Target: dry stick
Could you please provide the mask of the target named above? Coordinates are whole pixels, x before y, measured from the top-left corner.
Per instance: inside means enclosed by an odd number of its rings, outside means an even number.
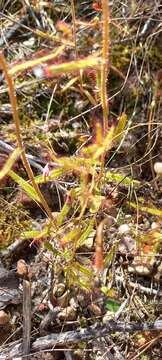
[[[119,351],[117,347],[114,343],[110,336],[105,337],[107,338],[95,339],[94,343],[95,349],[96,351],[96,347],[99,352],[101,354],[99,355],[100,359],[105,360],[124,360],[124,358],[120,352]],[[111,348],[113,351],[113,355],[110,351]]]
[[[34,352],[46,350],[58,346],[67,346],[72,344],[76,344],[83,341],[86,342],[96,338],[105,337],[115,332],[121,332],[123,333],[128,332],[128,333],[140,331],[142,332],[147,331],[162,331],[162,320],[158,320],[152,323],[132,323],[109,321],[103,325],[94,325],[89,327],[85,329],[78,329],[62,333],[55,333],[47,335],[48,336],[41,337],[34,341],[31,347],[31,351]],[[12,358],[16,356],[22,355],[22,343],[18,343],[16,346],[8,345],[7,349],[1,349],[0,359],[7,360],[9,356]]]
[[[4,73],[6,81],[8,85],[8,89],[11,105],[12,106],[13,118],[15,123],[16,131],[16,135],[18,146],[22,152],[21,153],[22,161],[25,168],[27,172],[28,176],[31,181],[32,185],[39,197],[40,201],[40,202],[44,208],[49,218],[50,218],[54,226],[53,217],[51,211],[45,199],[40,190],[38,185],[35,181],[34,176],[32,170],[28,161],[23,147],[23,143],[21,137],[20,125],[20,121],[17,109],[17,100],[15,92],[12,78],[9,74],[9,70],[4,57],[2,53],[0,53],[0,64]]]
[[[162,296],[162,291],[160,290],[158,290],[146,287],[141,285],[142,284],[132,282],[128,280],[127,282],[126,280],[126,284],[132,288],[138,291],[138,292],[150,295],[154,295],[159,297],[158,298]],[[123,278],[119,276],[115,276],[115,278],[119,283],[123,284]]]
[[[27,355],[30,353],[30,344],[31,326],[31,284],[29,280],[24,279],[23,282],[23,356],[24,354],[23,359],[26,360],[28,359],[28,356],[24,356]]]

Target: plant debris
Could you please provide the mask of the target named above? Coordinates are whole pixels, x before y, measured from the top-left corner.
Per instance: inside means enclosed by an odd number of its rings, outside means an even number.
[[[139,359],[158,359],[162,357],[161,346],[162,250],[162,212],[161,208],[162,138],[161,124],[162,104],[161,80],[162,76],[161,33],[162,8],[160,1],[81,1],[54,0],[50,1],[2,1],[0,5],[0,92],[1,96],[0,113],[0,326],[0,360],[6,360],[19,358],[56,360]]]

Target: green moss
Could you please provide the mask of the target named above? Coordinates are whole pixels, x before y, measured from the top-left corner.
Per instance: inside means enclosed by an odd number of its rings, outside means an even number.
[[[157,70],[162,67],[162,53],[160,49],[159,49],[157,45],[153,46],[149,49],[148,50],[146,56],[153,70]]]
[[[128,65],[130,61],[132,52],[132,47],[128,45],[123,44],[119,44],[112,47],[110,59],[112,64],[118,69],[121,69]]]

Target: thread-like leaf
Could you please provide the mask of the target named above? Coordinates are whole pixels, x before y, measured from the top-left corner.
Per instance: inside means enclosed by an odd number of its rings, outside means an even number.
[[[89,68],[97,68],[101,66],[102,61],[100,58],[93,56],[82,59],[73,61],[72,61],[60,64],[49,66],[44,69],[44,74],[48,77],[60,74],[68,73]]]
[[[75,77],[71,79],[69,80],[71,81],[67,81],[69,82],[64,86],[63,87],[61,90],[61,93],[63,93],[69,89],[74,83],[78,81],[79,77]]]
[[[13,75],[19,72],[24,71],[30,68],[32,68],[50,60],[55,58],[56,56],[60,55],[63,51],[65,47],[65,45],[61,45],[56,51],[51,54],[41,57],[37,59],[26,61],[20,64],[18,64],[14,66],[9,70],[9,74],[12,75]]]

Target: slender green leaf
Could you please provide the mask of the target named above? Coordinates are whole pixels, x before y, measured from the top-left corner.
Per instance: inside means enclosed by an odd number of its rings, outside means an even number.
[[[62,53],[65,47],[65,45],[62,45],[56,49],[56,51],[45,56],[41,57],[37,59],[26,61],[21,63],[14,66],[10,69],[9,70],[9,74],[13,76],[14,74],[28,69],[36,66],[43,63],[43,62],[47,62],[52,59],[54,59],[54,58]]]
[[[26,240],[31,239],[37,237],[40,233],[40,231],[36,230],[31,230],[27,231],[24,231],[21,236],[21,239]]]
[[[74,262],[73,265],[72,263],[73,269],[77,270],[77,272],[81,272],[82,273],[86,276],[90,277],[94,275],[94,272],[91,270],[82,265],[78,262]]]
[[[38,195],[35,190],[28,182],[18,175],[12,170],[9,171],[9,176],[18,184],[19,184],[22,189],[34,200],[38,202],[40,202],[39,196]]]
[[[125,177],[122,175],[117,173],[113,173],[109,171],[106,174],[106,178],[110,181],[114,181],[118,183],[122,183],[123,185],[128,186],[132,185],[135,186],[139,186],[140,184],[140,182],[129,177]]]
[[[57,178],[72,171],[77,171],[75,172],[79,174],[85,171],[90,173],[93,174],[94,168],[94,166],[99,165],[99,161],[92,159],[94,158],[69,157],[63,157],[55,159],[55,161],[58,165],[58,168],[52,170],[49,176],[44,177],[43,174],[36,177],[35,178],[36,183],[42,183],[50,181],[52,181]]]
[[[94,224],[94,217],[90,222],[89,224],[82,234],[78,240],[76,244],[76,248],[78,248],[82,246],[82,245],[86,243],[86,241],[91,233],[92,233]]]
[[[58,214],[57,221],[58,226],[62,225],[63,221],[67,215],[69,211],[71,208],[72,204],[69,205],[69,203],[68,205],[66,201],[62,208],[60,213]]]
[[[115,129],[114,132],[115,142],[120,141],[123,135],[123,132],[127,122],[127,115],[123,113],[119,118],[118,120],[118,124]]]
[[[104,266],[105,268],[109,266],[110,266],[111,263],[113,259],[115,253],[117,249],[117,244],[114,244],[105,256],[104,261]]]
[[[8,159],[3,167],[0,172],[0,180],[8,174],[8,173],[11,169],[14,164],[20,155],[21,154],[21,150],[18,148],[16,148],[12,153],[10,157]]]
[[[61,256],[61,252],[54,248],[52,244],[50,242],[46,241],[43,243],[43,244],[46,249],[53,253],[54,256]]]

